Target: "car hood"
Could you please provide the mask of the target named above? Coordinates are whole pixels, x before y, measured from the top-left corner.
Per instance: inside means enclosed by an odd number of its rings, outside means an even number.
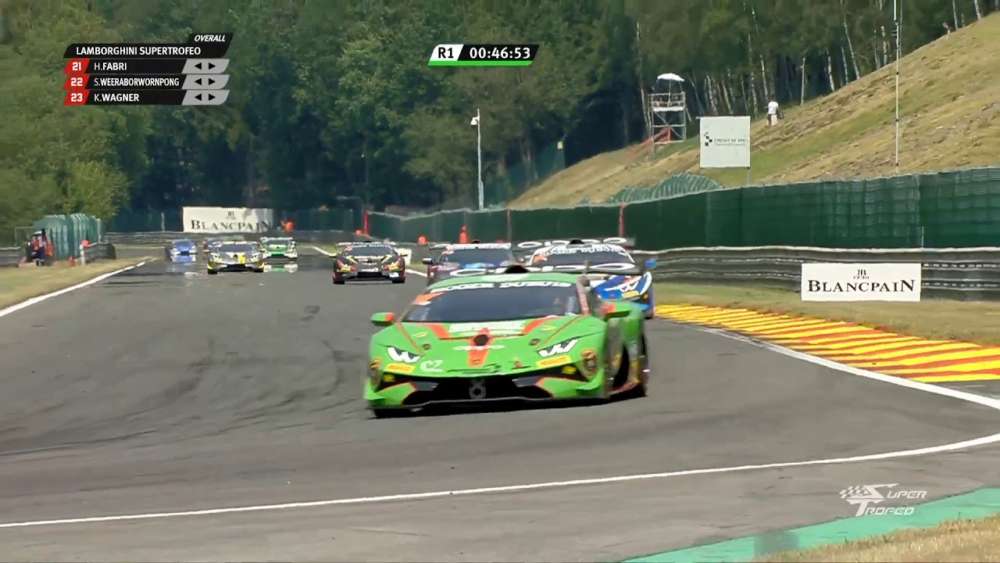
[[[604,299],[637,299],[647,292],[652,284],[652,275],[648,272],[641,275],[612,275],[605,278],[591,281],[592,286],[597,294]]]
[[[528,372],[568,363],[579,357],[583,350],[596,348],[603,339],[604,322],[588,315],[580,315],[507,321],[452,323],[423,323],[411,322],[397,323],[376,334],[372,341],[371,356],[409,375],[442,376],[467,376],[483,374]],[[537,351],[571,339],[579,339],[575,345],[566,352],[543,357]],[[407,351],[412,356],[420,356],[416,361],[402,362],[388,354],[388,346]]]

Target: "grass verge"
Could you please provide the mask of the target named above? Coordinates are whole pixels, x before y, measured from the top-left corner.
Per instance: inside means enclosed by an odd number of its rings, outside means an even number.
[[[757,285],[700,284],[667,282],[655,284],[657,304],[690,304],[747,308],[767,312],[802,315],[864,324],[879,329],[927,338],[960,340],[992,345],[1000,344],[1000,302],[978,301],[965,302],[939,299],[927,299],[917,303],[893,303],[871,302],[835,303],[801,302],[798,292],[781,287]]]
[[[821,561],[881,562],[897,561],[920,562],[996,561],[1000,550],[1000,515],[976,520],[958,520],[946,522],[934,528],[907,530],[863,540],[805,550],[792,551],[770,555],[758,560],[787,563]]]
[[[0,307],[6,307],[36,296],[52,292],[87,280],[102,274],[133,265],[150,257],[135,259],[102,260],[83,266],[70,266],[63,261],[49,267],[0,268]]]

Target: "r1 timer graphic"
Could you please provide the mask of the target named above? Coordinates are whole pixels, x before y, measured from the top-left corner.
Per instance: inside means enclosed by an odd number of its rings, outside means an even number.
[[[230,60],[225,57],[232,39],[232,33],[200,33],[190,35],[186,43],[168,44],[133,43],[105,44],[70,44],[63,57],[69,59],[64,70],[66,77],[64,106],[93,105],[170,105],[215,106],[223,104],[227,100],[229,75],[224,73]]]
[[[536,56],[539,46],[535,44],[438,44],[433,48],[427,66],[436,67],[526,67],[532,64]]]

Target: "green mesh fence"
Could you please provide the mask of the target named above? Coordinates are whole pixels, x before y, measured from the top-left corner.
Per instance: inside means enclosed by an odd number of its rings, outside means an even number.
[[[289,219],[293,221],[295,230],[335,230],[352,232],[361,225],[356,224],[354,210],[347,208],[339,208],[335,209],[317,209],[286,211],[275,211],[274,216],[277,227],[283,219]]]
[[[651,200],[725,189],[725,187],[710,178],[704,176],[686,173],[680,173],[672,176],[654,186],[646,187],[626,187],[607,200],[608,202],[625,203]]]
[[[616,236],[618,232],[618,224],[619,206],[591,206],[587,207],[535,209],[529,210],[511,210],[511,236],[517,240],[530,240],[550,238]]]
[[[179,209],[169,210],[136,210],[122,209],[109,221],[107,230],[111,232],[138,232],[161,231],[182,231],[182,217]]]
[[[1000,169],[981,169],[920,175],[920,212],[924,245],[930,247],[1000,246]]]

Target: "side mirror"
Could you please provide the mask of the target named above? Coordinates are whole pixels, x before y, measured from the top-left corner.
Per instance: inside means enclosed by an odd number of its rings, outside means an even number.
[[[657,260],[654,258],[648,258],[644,263],[645,268],[648,270],[652,270],[656,268],[657,264]]]
[[[426,257],[422,259],[421,262],[426,265],[432,265],[433,263],[433,259],[429,257]]]
[[[625,305],[613,302],[607,302],[603,304],[601,311],[602,317],[606,319],[619,318],[623,318],[628,316],[631,310]]]
[[[373,325],[381,327],[389,326],[395,321],[395,317],[394,313],[390,312],[380,312],[374,313],[371,317],[371,321]]]

